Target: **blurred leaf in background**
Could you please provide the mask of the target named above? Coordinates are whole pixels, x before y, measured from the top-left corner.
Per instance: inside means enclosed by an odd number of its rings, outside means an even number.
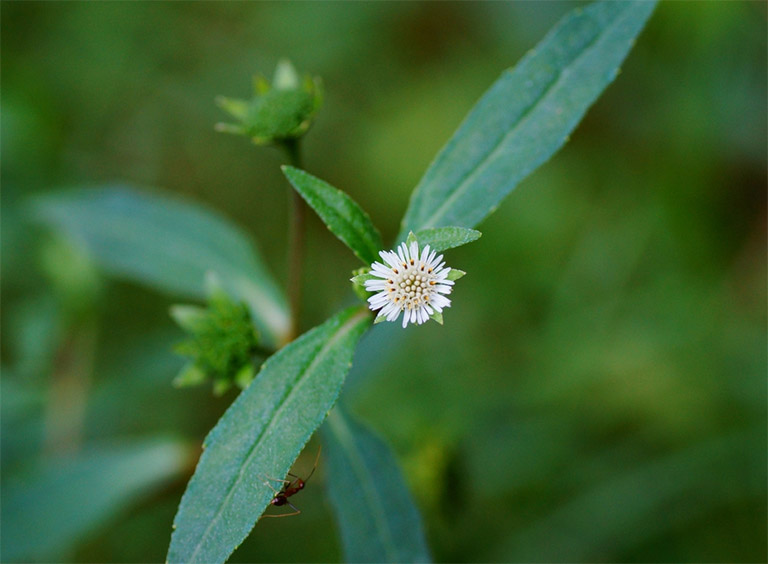
[[[766,552],[766,62],[765,4],[748,2],[661,3],[619,75],[558,155],[524,182],[482,228],[484,237],[450,256],[468,272],[493,272],[493,276],[463,278],[449,328],[428,324],[404,339],[399,327],[378,326],[364,338],[345,390],[345,406],[393,445],[422,515],[429,545],[436,561],[766,561]],[[232,401],[234,391],[217,400],[200,389],[175,390],[170,384],[184,362],[169,351],[183,336],[166,314],[176,300],[127,282],[98,280],[84,310],[55,283],[45,249],[50,236],[32,227],[23,213],[29,198],[64,187],[120,182],[156,186],[229,216],[257,241],[265,266],[283,282],[288,197],[277,151],[258,151],[235,137],[217,135],[212,126],[222,118],[215,95],[247,91],[251,74],[270,71],[282,56],[324,78],[324,108],[305,141],[305,167],[334,186],[344,186],[391,241],[410,194],[431,160],[488,85],[535,44],[574,3],[46,3],[2,2],[2,53],[2,440],[3,560],[7,536],[30,512],[48,510],[53,519],[64,505],[52,498],[42,507],[22,488],[56,457],[52,413],[71,414],[72,445],[92,471],[99,466],[85,455],[97,441],[147,440],[168,435],[198,443]],[[71,552],[59,551],[45,559],[80,561],[161,561],[174,515],[191,468],[186,474],[116,505],[92,527],[69,531]],[[302,493],[301,516],[261,524],[233,555],[231,561],[337,561],[342,553],[321,488],[312,484]],[[307,271],[317,283],[303,305],[312,326],[350,297],[347,279],[357,263],[316,218],[309,218]],[[69,258],[72,279],[90,280],[88,262]],[[68,388],[72,373],[89,375]]]
[[[361,424],[353,420],[337,405],[322,428],[323,445],[326,445],[328,498],[334,506],[346,562],[431,562],[420,516],[412,502],[397,464],[392,458],[388,446]]]
[[[40,198],[34,202],[33,211],[43,221],[67,234],[96,258],[101,266],[111,274],[140,282],[177,296],[202,297],[205,293],[204,277],[212,271],[221,283],[249,304],[256,324],[268,335],[270,342],[281,342],[287,329],[287,316],[284,298],[248,239],[233,225],[213,212],[184,201],[123,186],[68,191]]]
[[[19,483],[5,482],[3,501],[3,561],[42,561],[66,559],[83,534],[97,528],[105,520],[149,489],[155,489],[183,470],[190,460],[190,451],[178,442],[154,440],[141,443],[95,446],[72,457],[50,459],[42,466],[25,472]]]

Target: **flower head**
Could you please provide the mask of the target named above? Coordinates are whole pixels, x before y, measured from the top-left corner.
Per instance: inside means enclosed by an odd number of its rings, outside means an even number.
[[[409,244],[403,243],[395,251],[379,251],[384,263],[374,262],[371,267],[370,275],[375,277],[364,282],[365,289],[377,293],[368,299],[370,310],[379,311],[377,321],[384,318],[388,321],[395,321],[403,313],[402,327],[406,327],[409,322],[421,324],[433,316],[441,314],[443,309],[450,306],[450,301],[445,295],[451,293],[454,282],[448,277],[452,269],[444,266],[443,255],[436,256],[427,244],[420,253],[418,243],[411,240]]]
[[[308,131],[322,102],[322,90],[319,78],[313,78],[308,75],[301,78],[288,60],[279,61],[272,83],[259,76],[254,79],[254,96],[249,100],[218,97],[216,101],[218,105],[236,119],[238,123],[220,123],[215,127],[218,131],[248,136],[257,145],[283,144],[301,137]]]
[[[215,275],[211,272],[206,280],[208,303],[208,308],[192,305],[176,305],[171,308],[170,314],[188,335],[188,339],[176,345],[175,352],[190,359],[173,382],[178,387],[197,385],[209,380],[213,381],[215,395],[222,395],[233,383],[244,389],[254,377],[255,358],[259,350],[259,337],[252,323],[250,313],[246,305],[234,300],[224,291]]]

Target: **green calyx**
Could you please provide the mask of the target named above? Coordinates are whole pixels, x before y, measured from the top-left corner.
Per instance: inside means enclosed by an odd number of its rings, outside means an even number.
[[[350,280],[352,283],[353,290],[359,299],[366,301],[370,294],[366,289],[364,285],[365,281],[376,278],[370,273],[370,267],[362,267],[353,271],[353,276]]]
[[[177,353],[188,358],[189,362],[182,370],[174,381],[175,385],[180,387],[197,385],[209,380],[213,382],[213,388],[216,395],[222,394],[234,384],[244,389],[254,377],[254,361],[259,352],[258,337],[251,320],[249,311],[246,305],[234,301],[219,288],[213,288],[209,293],[208,307],[185,305],[176,305],[171,308],[171,315],[175,320],[188,334],[189,338],[174,347]]]
[[[216,101],[218,105],[236,119],[238,123],[219,123],[215,128],[219,131],[247,136],[255,143],[260,145],[279,144],[301,137],[308,131],[322,102],[322,92],[320,78],[307,75],[300,77],[290,62],[283,60],[278,63],[272,83],[260,76],[254,77],[254,96],[249,100],[243,100],[219,97]]]

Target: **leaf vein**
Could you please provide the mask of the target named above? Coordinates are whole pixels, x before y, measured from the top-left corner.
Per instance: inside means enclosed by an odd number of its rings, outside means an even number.
[[[229,487],[226,496],[206,529],[200,537],[195,549],[190,557],[190,562],[194,562],[196,557],[214,526],[220,519],[226,507],[243,478],[245,472],[265,435],[273,426],[291,395],[299,388],[313,368],[323,360],[336,342],[353,329],[359,317],[367,316],[367,311],[361,311],[345,322],[343,327],[338,330],[335,335],[325,343],[309,364],[300,374],[295,383],[291,386],[278,404],[279,406],[274,415],[256,438],[247,454],[239,472]]]
[[[356,445],[346,422],[340,414],[336,413],[334,417],[329,418],[329,423],[335,430],[340,443],[348,453],[353,471],[358,477],[366,496],[370,501],[370,506],[373,510],[374,519],[380,529],[384,534],[384,545],[391,562],[398,562],[398,552],[394,542],[392,533],[389,527],[382,501],[375,487],[371,482],[370,473]]]
[[[597,33],[595,37],[583,48],[581,53],[566,66],[561,68],[554,79],[550,83],[543,94],[536,99],[525,109],[520,118],[511,130],[501,137],[499,141],[486,155],[478,166],[466,173],[460,182],[450,193],[443,202],[418,229],[435,226],[440,216],[444,214],[443,210],[451,205],[467,188],[473,178],[479,175],[493,162],[494,158],[511,136],[515,134],[528,119],[533,111],[561,84],[563,77],[578,61],[587,55],[590,49],[604,37],[606,33]],[[610,27],[615,26],[621,18],[615,18]]]

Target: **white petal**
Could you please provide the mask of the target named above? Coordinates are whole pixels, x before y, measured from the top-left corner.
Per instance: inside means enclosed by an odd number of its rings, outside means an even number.
[[[381,309],[381,314],[387,316],[389,316],[393,311],[395,312],[399,312],[399,309],[394,303],[390,302]]]
[[[380,293],[375,295],[368,298],[369,303],[378,307],[389,301],[387,295],[384,291]]]
[[[411,259],[415,261],[418,257],[419,256],[418,243],[415,241],[413,241],[410,246],[410,259]]]
[[[391,276],[392,272],[391,268],[385,266],[378,263],[374,263],[371,268],[371,274],[382,277],[387,277]]]
[[[367,291],[377,292],[387,290],[387,284],[383,281],[379,282],[364,286]]]
[[[398,249],[397,253],[400,259],[401,263],[406,263],[407,261],[406,255],[407,253],[407,249],[404,243],[398,248]]]

